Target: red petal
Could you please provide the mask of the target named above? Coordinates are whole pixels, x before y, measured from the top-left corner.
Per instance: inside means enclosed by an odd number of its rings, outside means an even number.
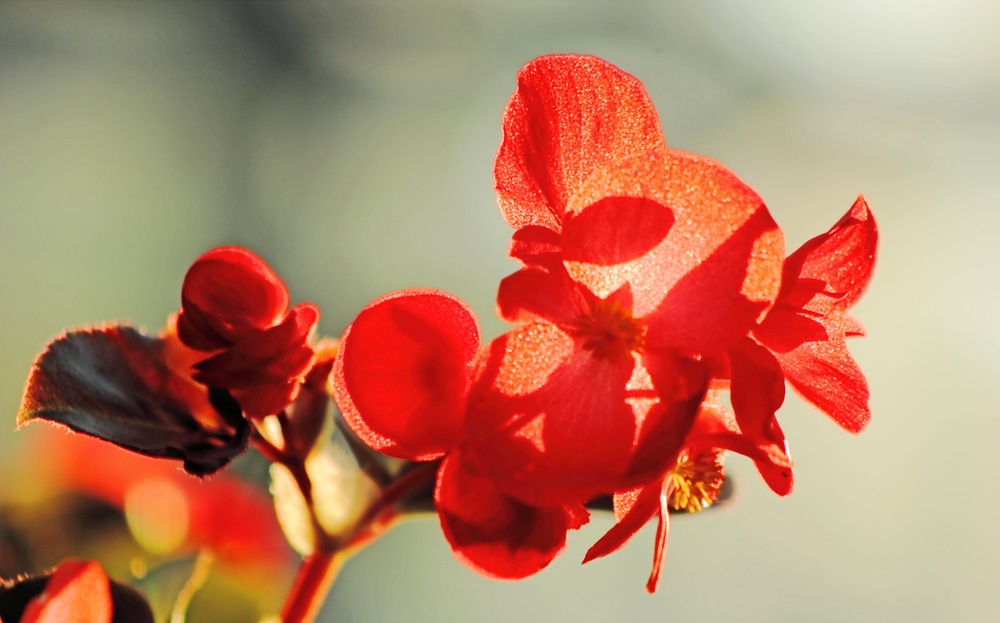
[[[795,389],[844,428],[853,433],[860,433],[870,421],[869,398],[869,389],[863,373],[848,351],[844,340],[846,331],[855,329],[854,320],[834,311],[822,321],[829,336],[827,340],[805,342],[791,351],[775,354],[785,376]]]
[[[659,506],[659,500],[663,482],[659,480],[654,483],[640,489],[615,496],[616,516],[620,506],[623,511],[615,525],[596,543],[588,551],[584,559],[583,563],[605,556],[619,549],[657,513]],[[620,496],[628,500],[619,500]]]
[[[512,235],[508,251],[509,256],[521,262],[527,266],[542,268],[548,270],[554,264],[561,264],[561,237],[559,233],[545,227],[537,226],[527,226],[519,229]]]
[[[581,501],[619,488],[633,448],[637,416],[626,399],[626,387],[636,362],[631,357],[599,359],[576,347],[574,339],[553,325],[538,322],[512,331],[495,340],[488,348],[483,374],[470,396],[468,430],[477,458],[503,489],[527,501],[541,504],[568,501]]]
[[[654,545],[654,556],[651,573],[646,585],[647,592],[654,593],[657,588],[661,574],[663,561],[666,553],[670,530],[670,515],[668,507],[668,492],[666,488],[662,488],[660,493],[658,513],[658,522]]]
[[[518,74],[518,86],[506,108],[503,121],[503,140],[494,164],[494,174],[499,204],[506,219],[515,229],[534,223],[558,229],[568,202],[595,170],[635,152],[664,147],[664,142],[656,112],[639,81],[604,61],[592,56],[543,56],[526,65]]]
[[[268,415],[276,414],[282,411],[292,403],[298,395],[300,387],[298,382],[293,380],[245,389],[237,389],[231,390],[232,397],[239,403],[245,417],[250,418],[262,418]]]
[[[197,372],[194,376],[196,380],[209,386],[231,389],[248,389],[264,385],[284,383],[303,375],[308,369],[313,357],[313,350],[307,342],[318,321],[319,313],[315,306],[308,302],[296,306],[279,325],[262,331],[256,330],[244,332],[239,341],[233,346],[195,365]]]
[[[563,243],[572,246],[566,264],[570,274],[601,298],[629,283],[635,295],[634,316],[648,316],[650,344],[700,353],[723,350],[747,330],[778,293],[783,249],[783,237],[760,198],[725,167],[709,159],[673,150],[640,153],[595,173],[568,206],[568,211],[583,218],[593,209],[610,212],[594,222],[621,220],[628,223],[637,211],[631,206],[640,198],[671,212],[674,223],[653,248],[636,258],[610,265],[593,260],[631,253],[607,251],[623,244],[606,228],[594,228],[571,239],[564,230]],[[659,238],[666,222],[662,216],[653,230]],[[606,202],[614,198],[632,197],[632,202]],[[628,252],[634,253],[651,242],[647,240]]]
[[[700,362],[682,358],[674,353],[655,353],[647,352],[643,360],[660,401],[652,408],[643,420],[637,443],[626,472],[628,479],[634,482],[645,482],[660,477],[673,466],[695,421],[706,392],[709,380],[707,370]]]
[[[714,449],[734,451],[747,457],[754,461],[761,475],[770,488],[776,493],[783,496],[791,492],[793,485],[793,465],[782,437],[782,443],[763,438],[756,438],[742,434],[734,419],[718,401],[718,392],[713,390],[705,401],[686,443],[688,453],[697,454],[703,450]]]
[[[440,455],[458,445],[464,437],[465,406],[472,364],[480,344],[479,328],[471,309],[459,299],[444,292],[414,289],[391,294],[374,301],[361,312],[343,336],[335,374],[335,393],[337,401],[353,430],[373,448],[400,458],[423,460]]]
[[[565,549],[567,531],[586,524],[586,510],[581,506],[531,506],[501,493],[493,481],[481,474],[474,465],[465,460],[461,452],[455,451],[447,456],[439,472],[435,497],[443,531],[457,558],[474,570],[488,577],[506,579],[520,579],[540,571]]]
[[[563,225],[561,243],[563,257],[566,261],[609,266],[629,261],[644,255],[661,243],[674,223],[672,211],[656,201],[642,197],[608,196],[598,200],[582,211],[567,218]]]
[[[561,264],[553,267],[553,272],[548,272],[534,268],[523,269],[503,279],[498,290],[497,303],[497,313],[503,319],[513,323],[523,324],[538,320],[545,320],[564,328],[569,328],[577,318],[588,313],[590,309],[590,303],[596,298],[569,278]]]
[[[815,314],[825,315],[834,309],[844,311],[850,308],[860,297],[868,286],[874,266],[878,234],[874,219],[864,197],[859,197],[848,212],[827,232],[808,241],[785,261],[782,287],[779,302],[798,308],[804,308]]]
[[[744,434],[756,439],[768,440],[777,443],[784,444],[784,437],[778,426],[775,413],[783,402],[785,393],[784,377],[778,363],[768,350],[747,337],[729,351],[729,357],[731,369],[731,400],[737,423]]]
[[[112,604],[110,582],[102,567],[97,562],[68,559],[61,563],[49,580],[44,591],[29,603],[21,618],[21,623],[110,623],[112,619]]]
[[[214,329],[225,338],[230,331],[248,328],[267,328],[278,322],[287,310],[289,302],[287,289],[282,281],[267,265],[263,260],[248,250],[238,247],[231,246],[214,249],[202,255],[191,267],[186,274],[182,288],[182,307],[200,312],[209,318]]]

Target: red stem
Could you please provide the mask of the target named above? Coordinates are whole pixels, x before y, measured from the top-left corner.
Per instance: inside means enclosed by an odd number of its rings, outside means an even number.
[[[293,465],[286,462],[285,466],[295,475],[299,486],[310,506],[316,539],[315,552],[304,558],[285,601],[281,614],[281,623],[312,623],[321,608],[341,566],[351,551],[360,549],[382,534],[397,518],[396,505],[410,493],[432,478],[438,469],[439,462],[420,463],[387,486],[359,520],[355,529],[349,534],[336,539],[332,538],[324,532],[312,507],[311,484],[303,464]]]
[[[343,557],[333,550],[323,548],[304,558],[285,601],[281,614],[281,623],[312,623],[318,614],[343,562]]]

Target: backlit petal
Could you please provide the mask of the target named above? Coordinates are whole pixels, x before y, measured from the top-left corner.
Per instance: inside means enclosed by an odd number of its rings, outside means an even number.
[[[731,400],[737,423],[744,434],[756,439],[764,439],[779,443],[784,443],[784,437],[777,424],[775,413],[783,402],[785,394],[784,376],[778,363],[769,351],[749,338],[744,338],[738,345],[730,349],[729,354],[731,369]]]
[[[641,153],[596,172],[567,206],[575,221],[596,210],[608,213],[592,221],[628,221],[642,211],[658,214],[646,235],[657,234],[632,249],[621,250],[621,243],[596,229],[588,236],[563,234],[564,243],[573,247],[565,261],[570,274],[601,298],[629,283],[635,296],[633,315],[648,318],[650,344],[700,353],[722,350],[749,329],[778,293],[783,255],[783,237],[760,198],[726,168],[706,158],[674,150],[660,150]],[[635,252],[648,246],[650,250],[627,260]],[[668,212],[673,223],[666,228]],[[623,260],[608,264],[607,259]]]
[[[584,559],[583,563],[605,556],[618,550],[656,514],[659,508],[660,495],[663,484],[663,480],[658,480],[647,486],[621,494],[615,494],[615,506],[617,521],[602,538],[589,549]]]
[[[874,267],[878,234],[873,216],[864,198],[859,197],[848,212],[827,232],[808,241],[785,261],[782,287],[779,301],[787,305],[805,309],[815,314],[826,314],[833,310],[847,311],[867,289]]]
[[[770,438],[756,437],[742,434],[734,418],[718,401],[718,392],[713,390],[705,401],[686,443],[686,450],[693,455],[709,449],[729,450],[743,455],[753,460],[764,480],[773,491],[779,495],[786,495],[791,492],[793,485],[793,467],[783,435],[779,435],[782,441],[777,441]]]
[[[525,268],[503,279],[498,290],[497,303],[497,312],[500,317],[510,322],[522,324],[538,320],[544,320],[568,329],[578,317],[587,313],[595,297],[570,279],[562,265],[558,264],[549,272],[534,268]]]
[[[638,416],[626,399],[626,385],[636,364],[631,356],[601,359],[577,347],[575,340],[550,323],[537,323],[513,330],[493,341],[485,353],[484,370],[470,397],[468,426],[470,442],[481,464],[500,484],[501,488],[527,501],[541,504],[583,500],[618,488],[631,455]]]
[[[870,422],[869,389],[863,373],[848,351],[845,342],[845,334],[856,327],[855,321],[840,313],[834,312],[822,320],[829,337],[825,340],[805,342],[789,352],[775,354],[785,376],[795,389],[844,428],[853,433],[860,433]]]
[[[397,457],[421,460],[438,456],[456,446],[464,437],[465,404],[473,360],[480,345],[479,329],[473,313],[462,301],[447,293],[413,289],[391,294],[376,300],[362,311],[344,334],[335,371],[335,397],[352,429],[372,447]]]
[[[22,623],[110,623],[112,619],[112,603],[110,581],[98,562],[69,559],[60,564],[46,584],[45,590],[28,604],[21,618]]]
[[[499,204],[506,220],[516,229],[534,223],[559,229],[568,201],[595,170],[633,153],[665,146],[656,112],[639,81],[603,60],[586,56],[554,55],[539,58],[527,64],[518,74],[517,89],[506,107],[503,123],[503,140],[494,164],[494,175]]]

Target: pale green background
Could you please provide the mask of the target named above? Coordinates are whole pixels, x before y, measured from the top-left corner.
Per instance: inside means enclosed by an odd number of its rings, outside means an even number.
[[[155,329],[178,304],[180,282],[189,263],[210,246],[233,242],[253,247],[285,278],[295,301],[312,300],[322,308],[321,331],[336,336],[370,298],[408,286],[449,289],[474,305],[489,338],[504,329],[492,312],[496,284],[516,266],[504,256],[509,231],[496,208],[491,177],[502,112],[520,65],[541,53],[572,52],[600,55],[643,80],[657,107],[669,144],[721,160],[759,192],[786,233],[789,250],[831,226],[863,191],[882,229],[880,257],[870,292],[855,309],[871,335],[851,345],[872,386],[872,425],[859,438],[848,435],[791,393],[780,416],[797,462],[797,491],[783,500],[772,495],[744,459],[731,460],[740,495],[728,509],[675,522],[660,593],[644,594],[653,534],[647,527],[624,551],[581,568],[582,554],[611,523],[603,516],[572,537],[569,552],[538,576],[516,584],[487,581],[456,562],[433,520],[404,525],[349,563],[326,608],[330,621],[993,621],[1000,582],[995,446],[1000,430],[995,392],[1000,371],[998,201],[1000,150],[1000,4],[987,1],[711,2],[598,3],[0,3],[0,406],[4,447],[9,447],[21,383],[37,350],[65,327],[125,318]]]

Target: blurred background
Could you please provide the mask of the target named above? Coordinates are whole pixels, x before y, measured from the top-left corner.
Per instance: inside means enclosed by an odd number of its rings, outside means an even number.
[[[730,459],[737,499],[724,508],[675,521],[661,589],[651,597],[643,589],[652,554],[653,526],[648,526],[622,552],[581,567],[584,552],[612,523],[605,515],[570,537],[569,551],[536,577],[513,584],[483,579],[454,560],[435,520],[404,523],[347,564],[322,615],[331,621],[689,620],[694,621],[994,621],[1000,577],[994,441],[1000,434],[994,390],[1000,367],[998,322],[1000,111],[1000,4],[986,0],[793,2],[693,2],[176,2],[0,2],[0,502],[22,525],[43,522],[26,510],[56,458],[52,446],[33,442],[42,426],[12,433],[22,385],[36,352],[65,328],[124,319],[156,331],[177,307],[184,270],[204,250],[222,244],[244,244],[263,256],[287,282],[294,300],[318,303],[323,334],[337,336],[367,302],[386,292],[419,285],[450,290],[474,306],[488,339],[505,330],[492,311],[496,286],[516,265],[504,255],[509,234],[492,192],[492,160],[500,140],[500,118],[521,65],[540,54],[564,52],[596,54],[641,79],[657,107],[669,145],[719,159],[762,195],[785,234],[788,252],[830,227],[864,192],[883,234],[874,281],[855,311],[870,335],[850,345],[872,385],[872,424],[859,438],[849,435],[790,392],[780,417],[797,463],[796,491],[783,500],[772,495],[746,460]],[[276,604],[294,569],[287,552],[278,552],[262,583],[261,602]],[[51,559],[81,553],[79,540],[48,541]],[[239,470],[259,482],[264,467],[250,459]],[[74,470],[89,472],[98,455],[83,454]]]

